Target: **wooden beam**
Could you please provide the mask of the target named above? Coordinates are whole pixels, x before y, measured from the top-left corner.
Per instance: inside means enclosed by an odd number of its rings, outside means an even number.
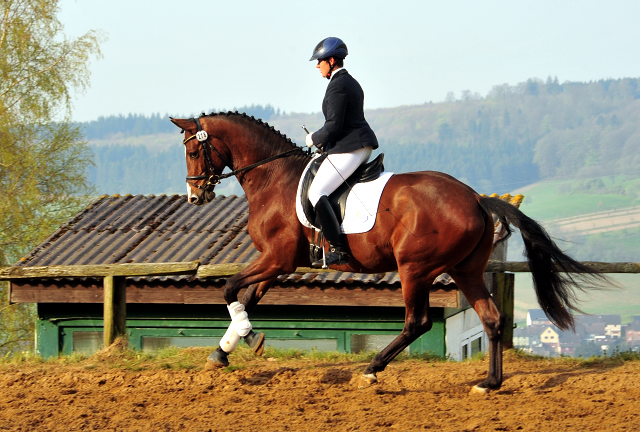
[[[249,264],[243,263],[238,263],[234,264],[225,264],[203,265],[198,267],[196,275],[198,278],[217,277],[227,277],[232,276],[248,267]]]
[[[192,262],[154,263],[86,265],[27,267],[13,266],[0,269],[0,281],[34,278],[89,277],[122,276],[162,276],[191,274],[201,278],[217,277],[222,278],[232,276],[246,268],[249,264],[243,263],[227,264],[199,265],[198,261]],[[609,263],[588,261],[581,263],[602,273],[640,273],[640,263],[626,262]],[[490,273],[497,272],[530,272],[528,262],[507,262],[490,260],[485,271]],[[332,269],[318,269],[306,267],[300,267],[295,270],[294,274],[317,273],[331,273],[337,271]]]
[[[195,274],[199,266],[199,261],[191,262],[155,263],[104,264],[102,265],[80,265],[58,266],[41,266],[27,267],[13,266],[0,269],[0,280],[8,280],[32,278],[89,277],[122,276],[159,276],[189,274]]]
[[[315,284],[303,286],[273,286],[259,304],[287,305],[348,306],[404,306],[401,289],[362,287],[337,288]],[[225,304],[222,286],[188,286],[176,285],[152,287],[136,285],[134,281],[128,280],[126,298],[127,304]],[[104,288],[96,286],[43,286],[15,285],[10,300],[15,303],[85,303],[99,304],[104,302]],[[457,290],[440,290],[430,292],[430,306],[460,308],[460,297]]]
[[[248,267],[248,263],[200,265],[198,260],[193,262],[153,263],[121,264],[40,266],[27,267],[13,266],[0,269],[0,280],[9,280],[35,278],[87,277],[124,276],[161,276],[193,274],[200,278],[215,277],[230,277]],[[319,273],[336,272],[336,270],[328,269],[318,269],[306,267],[298,267],[294,273]]]
[[[124,337],[126,333],[126,287],[125,278],[121,276],[118,277],[109,275],[104,277],[104,305],[103,328],[103,333],[104,347],[108,347],[114,342],[117,337]]]
[[[626,262],[618,262],[612,263],[604,262],[584,261],[580,263],[585,265],[601,273],[640,273],[640,263]],[[486,268],[485,272],[530,272],[529,266],[527,262],[507,262],[490,260]]]
[[[511,273],[494,273],[492,280],[492,296],[500,311],[505,314],[505,322],[503,336],[503,349],[508,349],[513,348],[514,305],[514,285],[515,275]]]
[[[235,263],[231,264],[222,264],[202,265],[198,267],[196,276],[199,278],[210,278],[215,277],[220,278],[233,276],[250,265],[246,263]],[[305,267],[297,267],[293,274],[320,273],[334,273],[338,270],[328,269],[324,269]]]

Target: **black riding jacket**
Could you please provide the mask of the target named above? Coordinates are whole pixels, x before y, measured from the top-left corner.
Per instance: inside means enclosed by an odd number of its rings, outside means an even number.
[[[366,147],[378,148],[378,142],[375,134],[365,119],[363,106],[364,102],[364,93],[358,82],[345,70],[341,69],[336,72],[328,85],[323,102],[322,109],[325,119],[325,125],[312,135],[312,139],[315,146],[330,154],[351,152]]]

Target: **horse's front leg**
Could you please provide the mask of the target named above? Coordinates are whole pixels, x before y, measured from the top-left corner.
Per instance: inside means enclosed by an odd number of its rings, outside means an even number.
[[[250,286],[245,293],[241,302],[244,306],[245,310],[248,314],[252,312],[257,304],[268,290],[275,278],[273,278]],[[247,344],[257,355],[262,356],[264,349],[264,340],[265,336],[264,333],[251,330],[244,338],[244,339]]]
[[[266,293],[276,278],[272,278],[272,279],[255,284],[250,286],[245,293],[241,301],[244,306],[247,313],[252,313],[258,303],[263,297]]]
[[[224,296],[227,303],[232,322],[220,342],[220,346],[208,357],[208,363],[213,366],[221,367],[228,366],[228,354],[235,351],[241,338],[245,338],[246,342],[258,355],[262,354],[264,346],[264,333],[254,332],[248,317],[248,312],[252,311],[278,275],[294,272],[295,264],[275,263],[275,259],[269,259],[268,254],[263,253],[261,257],[244,270],[230,278],[225,285]],[[238,301],[238,292],[243,288],[253,284],[258,284],[249,288],[243,299],[242,303]]]

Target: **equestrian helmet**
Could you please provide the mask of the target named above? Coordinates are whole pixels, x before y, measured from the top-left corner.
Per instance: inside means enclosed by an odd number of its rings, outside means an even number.
[[[336,37],[328,37],[318,43],[314,49],[312,57],[311,56],[310,61],[321,59],[326,59],[331,57],[343,59],[348,55],[348,50],[346,44],[340,39]]]

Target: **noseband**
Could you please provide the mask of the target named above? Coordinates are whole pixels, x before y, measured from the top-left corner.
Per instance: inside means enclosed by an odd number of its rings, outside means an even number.
[[[215,186],[221,182],[221,180],[234,176],[237,174],[286,156],[303,149],[299,147],[295,147],[292,149],[239,169],[233,171],[229,173],[217,175],[214,171],[214,165],[211,159],[210,151],[212,149],[225,166],[229,166],[220,153],[209,141],[208,133],[202,129],[200,122],[200,118],[194,118],[197,130],[196,134],[184,139],[183,145],[193,139],[197,139],[202,145],[202,151],[204,154],[205,168],[205,172],[210,174],[187,176],[186,179],[188,184],[194,187],[202,190],[206,192],[212,192]],[[191,182],[191,180],[207,180],[203,185],[198,185]]]
[[[211,174],[188,176],[186,178],[187,183],[192,186],[207,192],[213,191],[215,185],[219,184],[222,179],[229,177],[229,176],[216,175],[214,171],[214,166],[211,159],[210,150],[213,150],[225,166],[228,166],[218,150],[209,142],[208,133],[202,129],[199,118],[194,118],[197,130],[196,134],[191,136],[183,141],[183,145],[185,145],[191,140],[195,138],[202,144],[202,153],[204,154],[205,168],[205,173],[210,173]],[[208,180],[202,185],[197,185],[189,180]]]

